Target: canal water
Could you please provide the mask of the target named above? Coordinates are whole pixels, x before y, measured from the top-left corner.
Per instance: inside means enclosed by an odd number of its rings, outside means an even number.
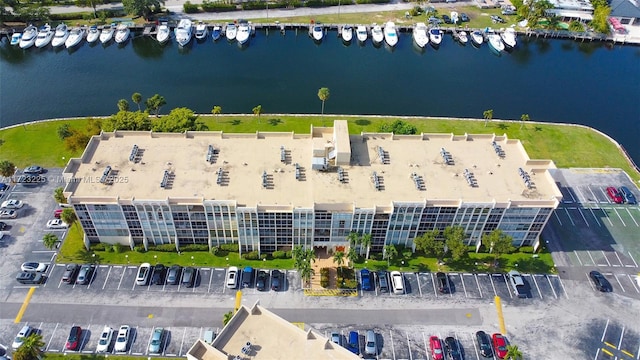
[[[448,34],[438,50],[429,46],[422,52],[415,49],[410,34],[401,34],[398,46],[392,51],[384,46],[376,49],[369,40],[364,46],[343,44],[335,32],[329,32],[321,44],[314,43],[305,31],[288,30],[285,36],[273,30],[269,33],[258,31],[248,47],[242,48],[223,39],[217,42],[191,43],[187,49],[179,49],[174,41],[162,47],[153,39],[140,36],[129,41],[125,46],[82,43],[78,49],[31,49],[24,51],[8,45],[5,38],[0,46],[0,127],[46,118],[112,114],[117,112],[117,99],[130,99],[132,92],[140,92],[144,99],[158,92],[168,101],[163,112],[175,107],[187,107],[201,113],[209,113],[214,105],[221,105],[224,113],[251,113],[253,107],[260,104],[264,113],[319,113],[322,105],[316,94],[320,87],[329,87],[331,95],[325,106],[325,113],[438,116],[482,118],[483,110],[494,109],[494,118],[517,119],[525,112],[535,121],[580,123],[591,126],[608,134],[624,145],[637,163],[640,159],[640,47],[594,43],[520,38],[517,50],[497,56],[485,43],[481,48],[457,45]]]

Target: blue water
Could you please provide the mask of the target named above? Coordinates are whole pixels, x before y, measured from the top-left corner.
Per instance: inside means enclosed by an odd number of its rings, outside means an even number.
[[[249,113],[260,103],[264,113],[319,113],[322,107],[316,92],[321,87],[330,87],[331,95],[325,106],[325,113],[441,116],[481,118],[484,110],[494,109],[494,118],[518,119],[525,112],[535,121],[579,123],[594,127],[610,135],[623,144],[636,161],[640,163],[640,47],[555,40],[529,40],[521,36],[517,50],[498,56],[491,52],[486,44],[479,48],[457,45],[448,34],[437,51],[430,46],[422,53],[413,46],[410,34],[400,34],[398,46],[392,51],[384,47],[376,48],[369,42],[361,48],[356,42],[346,47],[334,32],[329,32],[321,44],[315,44],[303,30],[298,35],[290,29],[284,37],[278,31],[259,31],[246,49],[225,41],[196,43],[181,51],[174,42],[162,47],[151,38],[137,37],[123,46],[82,45],[75,50],[31,49],[24,51],[3,43],[0,47],[0,126],[53,117],[108,115],[116,112],[118,98],[130,99],[132,92],[139,92],[146,98],[158,92],[168,100],[163,113],[172,108],[185,106],[201,113],[209,113],[214,105],[221,105],[224,113]]]

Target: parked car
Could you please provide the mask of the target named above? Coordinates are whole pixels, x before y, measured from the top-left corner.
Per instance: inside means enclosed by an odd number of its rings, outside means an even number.
[[[629,204],[633,205],[637,204],[637,200],[635,196],[628,187],[622,185],[619,189],[620,194],[622,195],[626,203]]]
[[[501,11],[502,15],[515,15],[517,14],[515,6],[511,5],[504,5],[503,7],[502,5]]]
[[[594,270],[589,273],[589,276],[597,289],[598,290],[602,292],[610,292],[612,291],[612,287],[608,280],[599,272]]]
[[[441,340],[436,336],[431,336],[429,339],[429,345],[431,353],[433,360],[444,360],[444,352],[442,346]]]
[[[233,266],[228,269],[228,270],[226,278],[226,283],[227,287],[233,289],[237,288],[238,282],[238,268],[234,266]]]
[[[372,289],[372,285],[371,275],[370,271],[366,269],[362,269],[360,273],[361,273],[362,290],[367,291],[371,291]]]
[[[9,185],[5,183],[0,183],[0,192],[4,192],[9,189]]]
[[[45,169],[39,166],[37,166],[33,165],[35,166],[30,166],[24,169],[23,173],[28,174],[40,174],[45,172]]]
[[[382,292],[389,292],[388,278],[388,274],[386,271],[382,270],[377,272],[377,278],[379,290]]]
[[[43,272],[47,270],[48,265],[44,263],[32,262],[26,262],[21,265],[21,270],[25,272]]]
[[[194,286],[196,278],[196,269],[192,267],[185,267],[182,273],[182,276],[181,285],[190,288]]]
[[[519,272],[514,270],[512,270],[507,273],[513,292],[519,298],[526,298],[527,296],[526,291],[526,287],[523,278]]]
[[[35,329],[27,325],[24,325],[16,336],[12,344],[12,348],[13,350],[17,350],[23,344],[24,340],[35,332]]]
[[[243,269],[242,276],[242,287],[251,287],[253,283],[253,277],[254,271],[252,267],[247,266]]]
[[[370,355],[377,356],[378,352],[376,336],[373,330],[367,330],[365,337],[365,355]]]
[[[622,196],[615,187],[608,187],[607,186],[606,191],[609,197],[614,203],[619,204],[623,204],[624,200]]]
[[[65,272],[64,272],[62,277],[62,281],[68,283],[74,283],[75,281],[76,276],[80,268],[81,267],[77,264],[67,264],[65,268]]]
[[[454,22],[452,20],[449,16],[445,14],[443,14],[442,16],[442,20],[443,18],[444,23],[451,24]]]
[[[4,230],[9,227],[8,226],[5,222],[4,222],[0,222],[0,231]]]
[[[4,210],[0,211],[0,219],[16,219],[18,214],[16,210]]]
[[[333,342],[341,346],[342,344],[341,336],[340,333],[336,332],[332,332],[330,337],[332,342]]]
[[[102,331],[100,336],[96,350],[97,353],[100,353],[109,352],[109,349],[111,342],[113,334],[113,330],[110,326],[105,326]]]
[[[148,347],[148,351],[149,353],[158,354],[162,352],[162,344],[164,336],[164,329],[160,327],[156,327],[158,328],[155,328],[152,334],[151,340]]]
[[[463,360],[462,353],[460,346],[457,340],[453,337],[446,337],[444,342],[445,342],[446,347],[448,355],[450,360]]]
[[[430,16],[428,20],[429,24],[434,25],[439,25],[442,21],[442,20],[434,16]]]
[[[90,283],[92,274],[93,267],[92,266],[88,264],[83,264],[80,269],[76,280],[76,284],[85,285]]]
[[[495,23],[505,23],[505,20],[499,16],[497,15],[491,15],[490,17],[494,24]]]
[[[116,352],[126,352],[127,350],[129,340],[130,328],[128,325],[122,325],[119,329],[116,339],[114,350]]]
[[[0,208],[5,209],[19,209],[23,207],[24,206],[24,202],[20,200],[5,200],[0,206]]]
[[[156,264],[153,269],[152,278],[151,283],[154,285],[164,285],[165,275],[165,266],[162,264]]]
[[[404,283],[402,274],[398,271],[393,271],[389,274],[391,274],[391,280],[394,294],[404,294]]]
[[[359,355],[360,350],[359,347],[359,335],[357,331],[350,331],[349,333],[348,342],[346,348],[353,353],[357,355]]]
[[[479,331],[475,333],[476,339],[478,345],[479,353],[484,357],[493,358],[493,352],[491,340],[490,336],[483,331]]]
[[[47,226],[48,229],[65,229],[69,227],[69,225],[64,222],[60,219],[53,219],[48,221],[46,226]]]
[[[80,341],[82,332],[82,330],[80,326],[72,326],[68,337],[65,345],[65,349],[74,351],[79,350]]]
[[[470,19],[466,13],[460,13],[460,21],[463,22],[469,22],[470,20]]]
[[[283,287],[283,283],[284,283],[282,274],[283,273],[278,270],[272,270],[271,275],[271,289],[274,291],[280,291]]]
[[[151,265],[148,263],[145,263],[141,264],[138,270],[136,278],[136,285],[140,286],[144,286],[147,285],[150,275],[151,269]]]
[[[173,285],[177,285],[179,283],[180,279],[181,270],[182,270],[181,266],[177,265],[172,265],[169,269],[167,273],[167,284]]]
[[[436,275],[436,280],[439,292],[444,294],[445,293],[449,293],[451,289],[450,284],[448,277],[445,273],[439,271]]]
[[[506,357],[507,353],[507,347],[506,349],[507,343],[505,338],[502,334],[498,333],[494,333],[492,336],[493,346],[494,346],[495,354],[499,359],[503,359]]]
[[[58,209],[54,210],[54,218],[59,219],[60,219],[61,215],[63,211],[63,209]]]
[[[32,272],[22,272],[17,275],[16,279],[19,283],[27,285],[32,285],[39,284],[43,283],[45,279],[42,273]]]
[[[257,275],[257,279],[256,286],[257,290],[262,291],[266,290],[267,288],[268,276],[269,278],[268,272],[264,270],[259,270]]]

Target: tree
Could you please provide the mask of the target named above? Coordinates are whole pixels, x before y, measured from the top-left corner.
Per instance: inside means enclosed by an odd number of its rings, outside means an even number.
[[[197,131],[207,130],[206,124],[198,120],[198,116],[194,114],[194,112],[187,108],[183,107],[174,109],[167,115],[161,119],[153,123],[152,128],[153,131],[162,132],[174,132]]]
[[[51,250],[52,249],[55,247],[56,243],[60,242],[59,241],[58,237],[54,234],[50,233],[46,233],[43,238],[43,242],[44,246]]]
[[[75,5],[79,7],[90,7],[93,9],[93,13],[94,19],[98,17],[97,13],[97,9],[96,5],[98,0],[75,0]]]
[[[489,246],[490,251],[496,259],[503,254],[507,254],[513,252],[515,249],[512,242],[513,238],[505,233],[501,230],[497,229],[491,232],[491,233],[483,235],[482,241],[485,246]]]
[[[140,93],[136,92],[132,94],[132,101],[137,104],[138,108],[138,111],[141,111],[140,104],[142,100],[142,96]]]
[[[218,121],[217,118],[221,113],[222,111],[222,107],[217,105],[213,107],[211,112],[212,112],[213,116],[214,114],[216,118],[216,122]]]
[[[355,249],[356,248],[350,247],[348,251],[346,256],[349,262],[351,268],[352,266],[353,268],[353,264],[359,259],[359,255]]]
[[[398,134],[409,135],[417,133],[417,128],[413,125],[401,120],[397,120],[391,123],[384,123],[380,125],[379,130],[381,132]]]
[[[73,208],[65,208],[60,215],[60,219],[65,223],[71,226],[77,221],[77,217]]]
[[[258,105],[252,109],[254,115],[260,117],[262,113],[262,106],[260,105]]]
[[[341,267],[343,264],[344,266],[345,253],[342,251],[336,251],[334,254],[333,258],[333,262],[339,267]]]
[[[608,24],[608,20],[611,10],[610,6],[597,6],[594,8],[593,19],[591,25],[595,31],[605,34],[607,34],[611,31]]]
[[[366,248],[366,259],[369,259],[370,248],[372,240],[372,238],[371,234],[364,234],[360,239],[360,243],[362,246],[362,247]]]
[[[40,21],[44,22],[50,20],[51,16],[49,8],[45,6],[41,6],[38,4],[31,4],[19,7],[14,9],[17,18],[24,20],[26,22]]]
[[[234,315],[233,311],[229,311],[223,315],[223,326],[226,326],[233,316]]]
[[[72,130],[72,135],[65,139],[65,146],[69,151],[75,152],[84,149],[88,143],[90,139],[89,135],[81,131],[76,130]]]
[[[493,115],[493,111],[492,109],[488,109],[483,112],[483,116],[485,120],[485,128],[487,125],[488,121],[492,120]]]
[[[152,129],[152,123],[147,112],[141,112],[119,111],[119,112],[104,120],[102,124],[102,129],[109,132],[116,130],[127,130],[148,131]]]
[[[117,104],[119,111],[129,111],[129,104],[127,100],[125,99],[120,99]]]
[[[439,230],[433,230],[427,232],[422,235],[415,238],[414,241],[417,249],[424,252],[426,255],[434,257],[439,261],[443,259],[445,255],[444,243],[437,238],[441,235]]]
[[[506,346],[507,350],[507,355],[506,353],[505,359],[514,360],[521,360],[523,359],[523,355],[521,351],[519,349],[517,345],[512,345],[510,344]]]
[[[7,177],[14,175],[16,166],[11,162],[7,160],[2,160],[4,161],[0,161],[0,175]]]
[[[13,354],[13,360],[34,360],[41,359],[42,351],[41,349],[45,347],[45,343],[42,338],[42,335],[37,333],[33,333],[24,339],[22,344]]]
[[[455,260],[459,260],[468,255],[467,246],[464,244],[465,232],[463,228],[458,226],[452,226],[444,229],[443,234],[445,239],[445,243],[451,256]]]
[[[145,20],[149,20],[150,16],[154,11],[158,11],[164,3],[164,0],[124,0],[122,1],[125,11],[129,14],[143,16]]]
[[[521,117],[521,124],[520,129],[522,129],[526,121],[529,121],[530,119],[528,114],[522,114]]]
[[[383,251],[383,258],[387,259],[388,263],[388,267],[390,265],[390,261],[399,255],[395,246],[391,244],[389,244],[384,246]]]
[[[145,104],[148,110],[156,112],[155,113],[156,117],[159,117],[159,113],[162,106],[166,105],[166,101],[164,97],[159,95],[160,94],[155,94],[150,98],[146,99]]]
[[[67,202],[67,200],[63,193],[64,190],[63,187],[59,187],[55,189],[54,192],[53,196],[57,203],[64,204],[68,203]]]
[[[358,233],[352,231],[352,232],[349,233],[346,238],[349,242],[351,248],[355,248],[356,245],[360,243],[360,237]]]
[[[70,128],[69,124],[65,124],[67,123],[60,125],[57,129],[57,134],[60,140],[64,140],[68,137],[72,135],[72,131]]]
[[[318,95],[317,93],[318,98],[322,101],[321,115],[322,114],[323,116],[324,112],[325,101],[329,99],[330,95],[330,91],[329,88],[325,87],[323,87],[318,90]]]

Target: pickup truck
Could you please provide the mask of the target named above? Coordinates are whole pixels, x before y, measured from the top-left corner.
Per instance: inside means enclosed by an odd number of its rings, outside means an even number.
[[[514,294],[519,298],[526,298],[527,296],[526,291],[526,287],[523,279],[520,273],[514,270],[508,272],[509,281],[513,290]]]

